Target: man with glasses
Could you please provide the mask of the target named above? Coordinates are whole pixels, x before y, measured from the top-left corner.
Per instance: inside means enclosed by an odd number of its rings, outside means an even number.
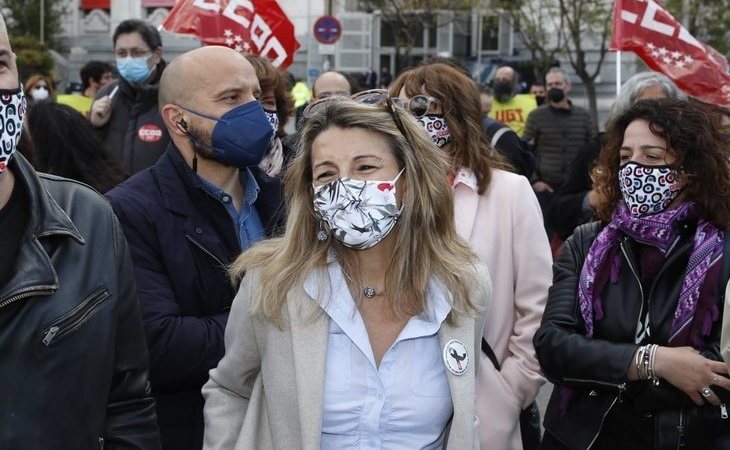
[[[171,62],[160,80],[160,113],[171,138],[170,146],[154,165],[117,186],[106,195],[120,220],[132,252],[141,309],[150,355],[150,378],[157,407],[163,450],[201,450],[203,440],[203,400],[201,388],[224,353],[224,333],[230,308],[237,289],[228,276],[227,268],[242,251],[277,232],[280,226],[281,200],[279,178],[269,178],[258,166],[268,148],[273,129],[260,103],[261,90],[255,70],[246,58],[231,48],[210,45],[186,53]]]
[[[156,29],[140,20],[130,19],[120,23],[113,34],[114,54],[120,79],[108,85],[100,91],[91,107],[90,118],[91,123],[98,128],[102,138],[110,152],[119,160],[126,171],[133,174],[152,165],[165,150],[169,142],[169,135],[158,111],[158,95],[159,81],[165,67],[165,63],[162,57],[162,44],[160,35]]]

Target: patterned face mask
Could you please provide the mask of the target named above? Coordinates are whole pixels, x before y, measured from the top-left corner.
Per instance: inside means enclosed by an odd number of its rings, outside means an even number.
[[[385,181],[357,180],[349,178],[341,178],[326,184],[314,188],[314,209],[318,218],[326,223],[335,238],[347,247],[357,250],[367,249],[374,246],[384,239],[394,227],[402,211],[397,205],[395,183],[403,172],[402,169],[393,181]]]
[[[279,126],[279,118],[277,112],[272,110],[267,109],[263,109],[268,119],[269,123],[270,123],[275,134],[278,130]]]
[[[678,172],[668,166],[647,166],[634,162],[629,162],[619,168],[619,184],[625,202],[633,216],[640,217],[657,213],[664,211],[684,188],[680,185]]]
[[[427,114],[417,118],[418,122],[422,125],[436,145],[440,148],[442,148],[446,145],[452,142],[452,137],[449,132],[448,127],[443,114]]]
[[[15,151],[22,132],[23,120],[26,110],[26,99],[21,87],[15,89],[0,89],[0,113],[2,121],[2,127],[0,127],[0,173],[5,171],[12,156]]]

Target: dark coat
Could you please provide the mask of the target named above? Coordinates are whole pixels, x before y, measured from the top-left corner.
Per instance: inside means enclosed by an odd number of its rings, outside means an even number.
[[[662,450],[679,448],[678,441],[686,442],[688,449],[726,449],[730,442],[730,427],[727,420],[721,419],[720,408],[711,406],[696,407],[688,396],[662,379],[658,388],[649,381],[628,381],[628,372],[638,345],[633,342],[642,300],[641,288],[631,269],[637,267],[636,242],[626,237],[621,240],[621,265],[618,283],[608,282],[602,292],[604,318],[594,324],[594,339],[587,339],[581,332],[584,328],[577,297],[577,284],[584,260],[593,241],[600,230],[598,221],[578,227],[568,240],[554,267],[554,283],[551,288],[542,323],[534,338],[536,353],[546,378],[556,385],[547,409],[544,426],[552,441],[560,441],[565,446],[549,448],[586,449],[600,433],[606,419],[623,431],[630,432],[637,427],[631,417],[639,418],[649,434],[654,434],[655,449]],[[668,256],[647,294],[651,318],[651,343],[666,346],[676,305],[692,245],[694,226],[690,224],[683,232],[681,241]],[[730,240],[726,232],[724,253],[718,286],[717,304],[722,315],[725,287],[730,275]],[[711,359],[721,361],[719,346],[722,317],[716,321],[702,354]],[[714,391],[730,405],[730,392],[715,386]],[[561,402],[567,398],[567,409],[561,411]]]
[[[556,190],[547,213],[546,222],[549,228],[557,233],[563,241],[569,237],[577,226],[597,219],[594,211],[584,211],[583,206],[584,198],[592,188],[593,184],[590,175],[592,169],[596,166],[601,147],[601,137],[597,136],[582,148],[571,164],[565,182]]]
[[[523,139],[533,146],[537,159],[537,166],[533,181],[542,181],[556,189],[563,183],[570,164],[584,145],[590,141],[596,133],[596,128],[589,112],[583,108],[572,105],[570,109],[559,108],[546,104],[530,112],[527,118]]]
[[[135,88],[122,78],[106,86],[97,93],[96,99],[108,95],[118,86],[119,88],[112,100],[112,109],[109,121],[103,126],[97,129],[108,151],[121,163],[124,170],[130,174],[134,174],[154,164],[166,149],[170,141],[169,134],[163,120],[158,111],[158,99],[159,79],[165,67],[165,62],[161,61],[157,66],[154,78],[150,83]]]
[[[237,289],[229,280],[226,269],[241,252],[233,221],[223,206],[203,189],[200,178],[192,172],[177,149],[171,144],[167,151],[154,166],[134,176],[106,194],[121,222],[132,252],[142,313],[150,354],[150,377],[155,398],[164,449],[201,449],[203,432],[203,400],[200,390],[208,378],[208,371],[215,367],[224,353],[224,332],[230,307]],[[280,181],[267,176],[257,168],[251,168],[261,188],[255,206],[268,236],[272,236],[281,224]]]
[[[28,197],[30,214],[27,230],[22,239],[13,274],[0,291],[0,449],[90,450],[104,447],[118,449],[158,449],[160,445],[153,400],[148,383],[148,359],[130,255],[121,228],[109,205],[100,195],[81,183],[49,175],[38,175],[23,157],[16,153],[9,167]]]

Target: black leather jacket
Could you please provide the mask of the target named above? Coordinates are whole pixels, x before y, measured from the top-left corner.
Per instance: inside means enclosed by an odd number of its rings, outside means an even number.
[[[621,267],[618,283],[609,282],[602,292],[604,318],[594,324],[594,339],[586,339],[577,296],[578,279],[588,250],[601,228],[598,222],[580,226],[568,240],[554,267],[554,283],[551,288],[542,323],[534,338],[535,349],[544,374],[556,387],[547,409],[544,423],[546,431],[570,449],[586,449],[595,441],[609,412],[620,402],[654,419],[654,435],[655,449],[718,449],[730,444],[730,420],[723,418],[721,408],[712,406],[696,407],[687,395],[663,380],[657,388],[648,381],[628,382],[628,371],[638,346],[633,339],[640,311],[641,299],[646,294],[650,307],[652,344],[667,345],[672,320],[692,245],[695,225],[685,226],[680,244],[668,256],[649,291],[643,292],[635,274],[639,271],[635,252],[637,244],[625,236],[621,241]],[[718,307],[722,315],[725,289],[730,271],[730,242],[726,232],[724,253],[719,283]],[[719,349],[721,321],[719,317],[712,330],[710,339],[702,353],[709,358],[721,361]],[[715,391],[726,402],[726,409],[730,407],[730,393],[715,387]],[[567,397],[568,405],[564,411],[560,405]]]
[[[27,194],[30,212],[29,222],[16,260],[15,271],[8,283],[0,289],[0,448],[4,450],[43,449],[159,449],[159,434],[147,378],[148,360],[130,256],[119,223],[103,197],[80,183],[48,175],[37,175],[24,158],[16,153],[9,167]]]

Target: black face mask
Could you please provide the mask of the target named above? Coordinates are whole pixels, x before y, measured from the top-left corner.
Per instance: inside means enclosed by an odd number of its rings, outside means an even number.
[[[546,100],[546,97],[544,96],[540,96],[536,95],[535,97],[536,99],[537,105],[540,106],[544,104]]]
[[[547,97],[550,102],[558,103],[558,102],[562,101],[565,97],[565,93],[563,89],[557,88],[550,88],[547,93]]]
[[[496,81],[493,86],[494,95],[497,101],[501,103],[505,103],[509,101],[512,97],[513,93],[513,87],[511,83],[503,81]]]

